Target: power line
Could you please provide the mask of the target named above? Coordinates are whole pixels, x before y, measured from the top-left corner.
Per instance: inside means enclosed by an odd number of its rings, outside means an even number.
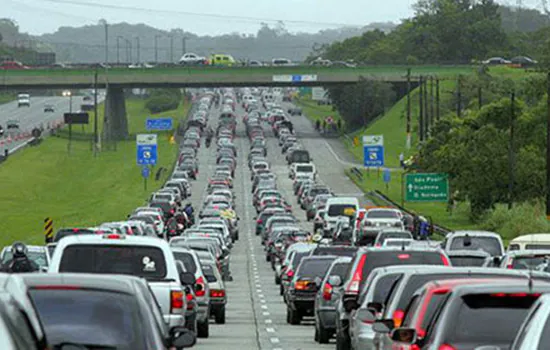
[[[39,0],[45,2],[49,2],[61,4],[68,4],[106,9],[125,10],[153,13],[158,13],[174,15],[174,14],[221,19],[227,19],[257,23],[258,22],[281,22],[291,24],[299,24],[317,26],[357,27],[363,27],[364,25],[345,23],[312,21],[264,18],[259,17],[243,16],[228,15],[205,13],[192,12],[176,10],[166,10],[140,7],[108,4],[101,4],[77,0]]]

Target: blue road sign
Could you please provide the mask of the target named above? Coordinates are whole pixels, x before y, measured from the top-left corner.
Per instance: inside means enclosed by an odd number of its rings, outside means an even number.
[[[148,178],[150,175],[150,170],[148,166],[142,166],[141,171],[141,173],[144,178]]]
[[[152,131],[156,130],[161,131],[172,130],[173,128],[173,122],[172,118],[157,118],[155,119],[149,118],[147,119],[146,120],[146,128],[148,131]]]
[[[380,145],[371,145],[373,146],[364,145],[364,166],[367,167],[376,167],[376,168],[384,166],[384,146]]]
[[[157,146],[158,145],[138,145],[137,148],[137,161],[139,165],[156,165],[158,157]]]
[[[383,179],[384,183],[389,183],[391,179],[391,174],[389,169],[387,168],[385,168],[383,172]]]
[[[292,77],[292,81],[295,82],[300,82],[302,80],[302,76],[300,75],[293,75]]]

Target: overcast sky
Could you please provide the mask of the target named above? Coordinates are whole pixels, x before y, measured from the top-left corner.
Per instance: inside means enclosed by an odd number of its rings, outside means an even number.
[[[112,23],[122,22],[135,23],[143,23],[165,30],[176,28],[202,35],[208,34],[213,35],[233,32],[256,33],[263,19],[272,25],[277,20],[283,20],[289,31],[316,32],[321,29],[339,27],[345,24],[362,26],[370,23],[391,21],[398,23],[401,19],[412,16],[411,6],[417,0],[385,0],[381,1],[363,0],[208,0],[204,1],[160,0],[154,1],[144,0],[0,0],[0,16],[15,19],[20,26],[21,31],[36,34],[54,32],[59,26],[79,26],[96,23],[101,17]],[[523,0],[525,6],[538,7],[538,0]],[[503,0],[505,4],[511,0]]]

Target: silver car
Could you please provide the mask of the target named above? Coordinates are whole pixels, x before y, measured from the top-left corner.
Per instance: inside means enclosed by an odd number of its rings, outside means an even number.
[[[202,263],[202,268],[208,282],[210,293],[210,316],[214,317],[216,324],[225,324],[225,308],[227,300],[225,285],[221,274],[215,263],[209,262]]]
[[[550,294],[544,294],[532,305],[531,310],[523,322],[511,347],[510,350],[521,350],[542,349],[547,347],[550,342],[550,334],[548,331],[548,325],[550,321]],[[495,346],[494,350],[500,349],[499,347]]]

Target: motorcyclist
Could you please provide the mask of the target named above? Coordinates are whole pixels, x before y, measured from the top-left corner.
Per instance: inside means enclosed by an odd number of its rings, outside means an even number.
[[[167,221],[166,226],[166,230],[167,238],[169,239],[171,238],[179,235],[178,228],[178,223],[176,217],[172,217]]]
[[[184,208],[184,211],[188,218],[192,226],[194,223],[194,209],[191,203],[189,201]]]
[[[33,261],[28,258],[28,248],[24,243],[20,242],[16,242],[11,246],[12,258],[5,263],[2,269],[10,273],[19,273],[36,272],[40,270],[39,266]]]

